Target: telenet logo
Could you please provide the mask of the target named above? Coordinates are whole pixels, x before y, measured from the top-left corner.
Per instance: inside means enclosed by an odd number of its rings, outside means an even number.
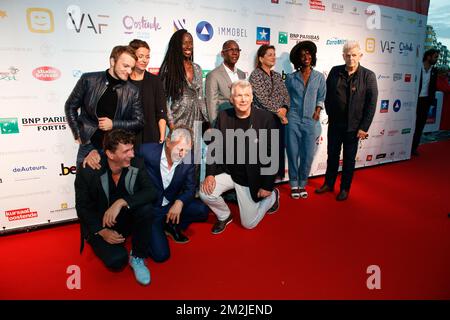
[[[375,38],[366,38],[365,47],[366,52],[371,53],[375,52]]]
[[[27,24],[29,31],[35,33],[50,33],[54,31],[54,19],[52,11],[48,9],[44,8],[27,8],[26,12]]]

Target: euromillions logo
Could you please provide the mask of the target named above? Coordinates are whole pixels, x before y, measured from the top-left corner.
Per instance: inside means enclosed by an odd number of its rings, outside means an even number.
[[[400,110],[401,106],[401,101],[398,99],[397,98],[394,102],[393,107],[394,112],[398,112]]]
[[[257,27],[256,34],[256,44],[262,45],[263,44],[270,44],[270,28],[264,27]]]
[[[207,41],[208,41],[213,37],[214,31],[212,26],[209,22],[205,21],[202,21],[198,23],[196,29],[196,33],[199,39],[206,42]]]

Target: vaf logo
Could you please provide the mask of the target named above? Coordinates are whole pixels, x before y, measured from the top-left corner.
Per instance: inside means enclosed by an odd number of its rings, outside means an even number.
[[[213,38],[214,31],[212,26],[209,22],[205,21],[202,21],[198,23],[196,29],[196,33],[199,39],[206,42],[207,41],[211,40],[212,36]]]
[[[82,13],[80,7],[72,5],[67,8],[66,13],[67,11],[68,17],[66,23],[67,28],[75,31],[79,34],[84,24],[87,28],[93,30],[95,34],[101,34],[103,30],[101,29],[108,26],[108,24],[104,23],[105,19],[109,18],[109,15],[101,15],[103,14],[94,15],[95,18],[99,18],[100,22],[94,23],[91,14],[87,13]],[[89,20],[86,23],[85,20]]]
[[[385,41],[381,40],[380,43],[383,54],[386,51],[390,53],[392,53],[395,47],[395,41]]]

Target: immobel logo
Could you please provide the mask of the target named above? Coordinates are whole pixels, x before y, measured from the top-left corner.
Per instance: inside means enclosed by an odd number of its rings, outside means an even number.
[[[375,51],[376,43],[376,39],[374,38],[366,38],[365,44],[365,48],[366,52],[370,53],[374,53]]]
[[[61,174],[60,172],[59,176],[66,176],[70,174],[76,175],[76,166],[66,167],[62,162],[61,164]]]
[[[30,32],[37,33],[52,33],[54,30],[54,19],[52,11],[46,8],[27,8],[26,13],[27,25]]]

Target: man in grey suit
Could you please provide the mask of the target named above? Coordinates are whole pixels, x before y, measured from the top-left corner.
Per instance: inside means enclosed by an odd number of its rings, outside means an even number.
[[[213,124],[217,116],[218,112],[225,109],[232,108],[230,102],[231,84],[236,81],[245,79],[246,75],[243,71],[235,67],[235,65],[239,59],[241,50],[235,40],[228,40],[223,45],[221,53],[224,62],[206,75],[206,99],[210,123]]]

